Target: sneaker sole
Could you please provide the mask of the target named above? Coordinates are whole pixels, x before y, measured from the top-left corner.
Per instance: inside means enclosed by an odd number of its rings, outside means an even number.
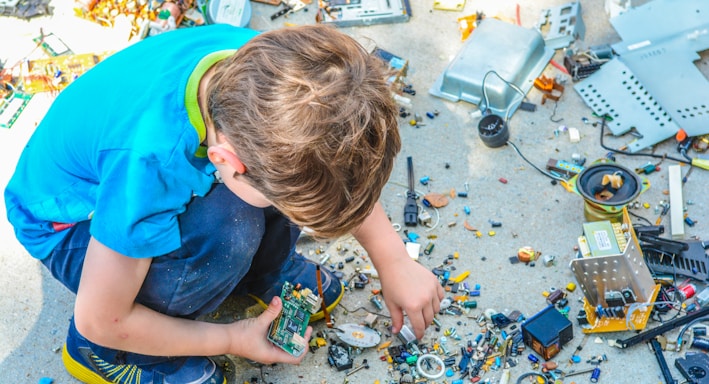
[[[112,384],[95,372],[86,367],[74,359],[69,353],[65,344],[62,349],[62,360],[68,372],[75,378],[83,383],[92,384]],[[227,379],[224,377],[222,384],[227,384]]]
[[[340,282],[342,288],[340,293],[338,297],[334,301],[334,302],[327,306],[326,309],[328,313],[331,313],[341,300],[343,298],[345,290],[344,285]],[[320,320],[324,318],[324,314],[322,310],[321,310],[311,315],[309,322],[311,323]],[[268,304],[267,304],[255,295],[249,294],[249,296],[253,299],[264,309],[268,308]]]
[[[62,360],[68,372],[74,377],[83,383],[98,384],[112,384],[95,372],[86,367],[74,359],[69,353],[65,344],[62,349]]]

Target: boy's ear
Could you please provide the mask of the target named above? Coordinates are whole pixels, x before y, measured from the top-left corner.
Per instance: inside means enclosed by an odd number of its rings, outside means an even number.
[[[244,174],[246,171],[246,167],[236,154],[229,149],[223,147],[221,143],[220,145],[210,146],[207,151],[207,154],[210,161],[215,164],[220,164],[227,163],[239,174]]]

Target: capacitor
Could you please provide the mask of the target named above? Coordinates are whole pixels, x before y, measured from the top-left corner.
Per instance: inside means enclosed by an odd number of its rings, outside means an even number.
[[[693,284],[687,284],[683,286],[678,288],[677,292],[680,296],[682,302],[686,301],[688,299],[692,298],[696,293],[696,286]]]
[[[535,356],[533,354],[529,354],[528,356],[528,360],[533,363],[538,363],[539,361],[539,359]]]
[[[378,310],[382,310],[383,309],[383,305],[380,299],[376,296],[372,296],[370,297],[370,301]]]
[[[428,242],[423,251],[425,255],[430,255],[434,247],[434,243],[432,242]]]
[[[593,383],[597,383],[599,379],[601,372],[600,368],[596,368],[592,371],[590,381]]]
[[[476,337],[474,341],[473,345],[477,346],[479,344],[483,337],[483,334],[481,333],[479,333]]]

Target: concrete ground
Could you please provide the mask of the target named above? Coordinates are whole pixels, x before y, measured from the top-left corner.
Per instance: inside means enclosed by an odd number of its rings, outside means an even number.
[[[417,192],[421,194],[432,192],[467,191],[468,197],[453,197],[447,206],[431,212],[434,226],[412,228],[422,245],[434,244],[432,251],[418,260],[430,269],[440,265],[456,252],[460,255],[447,266],[454,276],[469,270],[468,284],[481,286],[476,308],[463,315],[440,314],[441,328],[432,327],[420,344],[431,346],[445,336],[450,351],[459,351],[482,330],[476,319],[486,312],[507,314],[516,309],[528,318],[546,307],[544,293],[577,282],[569,267],[584,221],[584,202],[580,195],[568,192],[529,165],[509,146],[489,148],[478,138],[474,104],[447,101],[430,95],[427,91],[463,46],[456,18],[478,12],[515,20],[516,2],[507,0],[470,0],[458,12],[433,9],[434,1],[411,1],[413,17],[405,23],[343,28],[345,32],[410,61],[407,81],[417,92],[407,109],[413,115],[400,121],[403,148],[381,200],[394,223],[402,224],[407,179],[406,157],[413,157]],[[62,366],[60,354],[74,298],[19,246],[4,215],[0,215],[0,263],[3,271],[0,280],[0,383],[36,383],[46,377],[57,383],[75,383]],[[549,65],[543,73],[568,79],[560,102],[541,105],[541,93],[532,88],[526,99],[538,105],[535,112],[517,111],[509,121],[510,139],[527,159],[543,169],[549,158],[572,160],[574,153],[591,161],[604,157],[608,151],[599,145],[599,126],[582,122],[582,118],[597,121],[572,87],[571,80]],[[565,373],[596,367],[590,363],[602,356],[600,383],[665,383],[655,355],[644,343],[622,350],[609,345],[609,341],[633,336],[631,331],[584,334],[575,319],[584,296],[579,288],[568,295],[574,337],[553,359]],[[124,34],[75,17],[70,2],[52,1],[53,15],[27,21],[0,16],[0,58],[5,66],[40,54],[31,40],[42,31],[60,36],[75,53],[96,52],[121,48],[127,44]],[[258,368],[230,355],[218,359],[228,372],[230,383],[349,383],[399,382],[402,374],[380,358],[385,354],[373,347],[353,350],[354,365],[367,359],[371,367],[348,376],[328,365],[326,347],[310,352],[300,366],[281,365]],[[0,129],[0,185],[5,185],[25,142],[53,99],[51,94],[37,94],[11,129]],[[380,287],[376,278],[364,290],[350,290],[333,314],[336,325],[363,323],[368,312],[379,314],[376,327],[384,341],[401,344],[387,329],[387,310],[378,310],[369,302],[370,290]],[[345,277],[370,265],[364,252],[349,238],[319,243],[304,238],[299,245],[304,255],[336,265],[352,255],[357,260],[344,266]],[[706,190],[708,172],[697,168],[682,187],[685,201],[696,226],[686,226],[684,238],[703,237],[708,227]],[[619,41],[601,1],[581,0],[586,33],[581,45],[588,46]],[[262,30],[315,22],[315,3],[294,14],[270,20],[279,7],[254,2],[251,27]],[[646,176],[652,186],[636,200],[651,207],[631,210],[654,223],[657,217],[653,207],[668,198],[668,166],[678,164],[668,159],[661,164],[661,170]],[[542,10],[566,4],[560,0],[520,2],[519,19],[524,27],[534,27]],[[230,321],[249,316],[251,302],[241,301],[227,304],[207,321]],[[556,258],[548,267],[539,261],[534,266],[509,262],[524,245]],[[530,347],[514,358],[510,382],[528,382],[522,378],[527,372],[540,372],[529,360]],[[633,170],[657,159],[617,155],[617,163]],[[670,373],[681,382],[683,378],[673,364],[689,350],[685,347],[681,352],[665,351]],[[677,155],[673,139],[658,144],[655,153]],[[555,134],[563,126],[579,129],[580,141],[572,143],[567,133]],[[338,340],[335,333],[321,322],[314,325],[330,342]],[[589,383],[591,373],[559,379],[564,383]],[[629,141],[629,137],[605,137],[606,144],[616,148]],[[490,371],[481,377],[489,383],[501,382],[501,371]],[[706,51],[696,64],[707,75],[709,66]],[[408,123],[415,112],[424,117],[421,125],[413,126]],[[458,374],[427,382],[450,383],[459,378]],[[466,222],[482,232],[480,238],[464,226]],[[671,341],[677,337],[677,329],[664,334]],[[581,363],[568,363],[574,353],[581,357]],[[554,59],[561,63],[562,51],[557,50]],[[490,56],[484,59],[505,61],[505,57]],[[433,119],[426,117],[426,112],[439,111]],[[648,330],[660,324],[650,319]],[[84,108],[107,108],[111,106],[88,105]],[[425,185],[418,180],[427,177],[431,180]],[[705,282],[693,281],[701,290]],[[493,221],[503,224],[493,229]],[[475,55],[490,55],[482,50]]]

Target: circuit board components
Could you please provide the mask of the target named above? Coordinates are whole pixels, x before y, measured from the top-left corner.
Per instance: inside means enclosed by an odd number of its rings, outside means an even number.
[[[660,286],[655,283],[645,262],[626,207],[622,208],[622,221],[611,221],[607,220],[588,222],[583,225],[584,235],[578,238],[579,257],[571,261],[570,266],[584,294],[584,308],[579,312],[577,319],[583,333],[590,333],[632,330],[640,330],[645,327],[650,316],[652,306],[659,292]]]
[[[305,339],[305,335],[311,314],[315,313],[320,307],[320,303],[321,299],[308,288],[302,288],[289,282],[285,282],[282,289],[281,298],[283,306],[281,312],[275,320],[271,324],[268,335],[268,340],[291,355],[295,356],[299,356],[308,348],[308,344]]]

